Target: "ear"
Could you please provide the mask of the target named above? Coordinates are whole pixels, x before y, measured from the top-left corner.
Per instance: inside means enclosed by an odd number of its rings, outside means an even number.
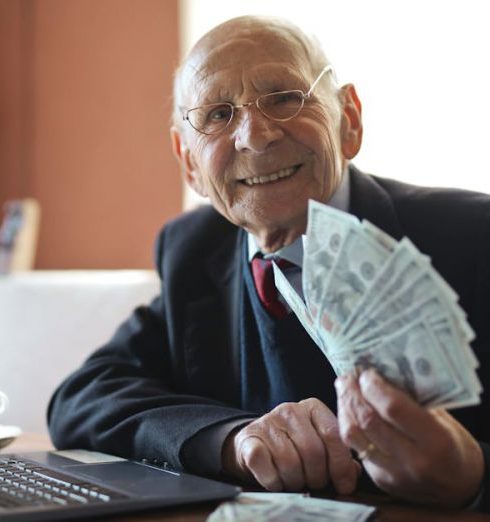
[[[362,141],[363,130],[362,123],[362,110],[361,103],[357,95],[355,88],[352,84],[346,84],[341,89],[341,98],[343,107],[343,111],[341,125],[341,147],[343,155],[345,159],[350,159],[354,158],[360,149]]]
[[[185,181],[193,190],[203,197],[207,197],[207,193],[202,184],[202,181],[200,173],[196,166],[189,149],[184,142],[181,131],[173,125],[170,130],[170,135],[173,153],[179,164],[180,165],[182,174]]]

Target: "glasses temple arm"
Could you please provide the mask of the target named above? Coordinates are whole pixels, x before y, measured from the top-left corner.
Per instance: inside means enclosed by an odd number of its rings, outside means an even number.
[[[332,71],[333,69],[332,65],[326,65],[322,70],[319,75],[313,83],[308,91],[305,95],[305,98],[309,98],[314,89],[318,83],[324,75],[325,74]]]

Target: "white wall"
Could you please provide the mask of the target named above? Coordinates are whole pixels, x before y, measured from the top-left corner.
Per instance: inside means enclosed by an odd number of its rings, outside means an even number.
[[[204,32],[223,20],[243,14],[263,14],[284,16],[320,38],[328,55],[335,67],[341,83],[351,82],[355,84],[364,106],[365,137],[363,147],[355,162],[357,166],[366,171],[419,184],[461,187],[490,193],[490,169],[488,163],[490,107],[490,68],[488,54],[490,47],[489,15],[490,3],[484,0],[351,0],[182,0],[183,48],[187,50]]]

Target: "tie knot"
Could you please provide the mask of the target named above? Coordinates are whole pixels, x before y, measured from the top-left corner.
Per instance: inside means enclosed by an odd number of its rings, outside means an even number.
[[[254,265],[263,267],[269,270],[272,270],[272,262],[274,262],[279,268],[284,269],[290,268],[296,266],[292,263],[276,255],[265,258],[260,253],[255,255],[252,261],[252,266]]]
[[[277,256],[272,258],[264,259],[260,254],[253,258],[251,265],[253,276],[259,298],[266,310],[273,316],[277,318],[281,318],[287,315],[287,311],[284,305],[279,301],[278,294],[274,281],[272,262],[273,261],[282,269],[294,266],[293,264]]]

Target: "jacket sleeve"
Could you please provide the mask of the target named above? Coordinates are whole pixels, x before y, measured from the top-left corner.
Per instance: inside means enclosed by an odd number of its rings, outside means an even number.
[[[171,353],[167,332],[172,326],[167,324],[165,312],[161,295],[148,306],[137,308],[129,319],[120,326],[111,340],[87,359],[85,363],[65,380],[54,393],[48,408],[48,424],[53,443],[60,449],[81,448],[105,452],[136,460],[146,459],[154,463],[165,462],[178,469],[184,467],[183,448],[187,441],[202,430],[221,423],[240,418],[249,418],[252,414],[207,397],[188,394],[180,385],[174,357]]]
[[[490,513],[490,324],[489,320],[490,308],[490,210],[486,214],[481,216],[481,220],[484,225],[482,234],[478,237],[478,241],[480,253],[476,267],[477,277],[477,282],[475,290],[475,306],[472,314],[477,335],[474,347],[480,366],[478,370],[479,376],[483,389],[480,406],[474,431],[474,435],[478,439],[483,453],[485,468],[481,494],[475,508],[477,510]]]

